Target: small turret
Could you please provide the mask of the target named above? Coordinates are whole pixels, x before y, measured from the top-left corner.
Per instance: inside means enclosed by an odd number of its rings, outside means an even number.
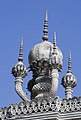
[[[76,78],[73,74],[72,71],[71,58],[71,51],[68,58],[68,70],[66,74],[62,79],[62,84],[65,89],[65,93],[66,99],[72,98],[72,94],[73,92],[72,87],[73,89],[76,85]]]

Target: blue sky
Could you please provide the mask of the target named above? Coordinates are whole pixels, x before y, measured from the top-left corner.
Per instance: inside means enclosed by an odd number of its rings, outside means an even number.
[[[36,44],[40,42],[42,42],[43,28],[44,16],[46,8],[48,11],[49,39],[49,41],[53,42],[53,32],[57,32],[57,44],[62,51],[64,56],[63,63],[63,69],[61,73],[60,74],[59,85],[57,93],[57,96],[59,96],[64,99],[64,89],[61,85],[60,86],[62,77],[64,76],[67,71],[67,66],[68,54],[71,49],[72,55],[72,68],[73,72],[77,79],[77,86],[74,90],[73,96],[81,96],[81,51],[80,53],[81,45],[81,0],[0,0],[0,107],[10,106],[8,105],[12,103],[20,102],[21,100],[16,93],[14,87],[14,82],[15,78],[11,75],[11,70],[13,66],[17,63],[18,53],[19,55],[19,48],[20,40],[23,36],[24,40],[24,48],[23,52],[24,56],[24,62],[26,66],[30,66],[28,64],[28,54],[31,48]],[[27,88],[27,83],[32,77],[31,73],[29,73],[27,77],[24,79],[24,83],[23,88],[25,92],[28,92],[26,88]]]

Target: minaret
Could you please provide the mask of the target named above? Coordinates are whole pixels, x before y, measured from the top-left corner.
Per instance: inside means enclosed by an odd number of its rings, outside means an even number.
[[[48,16],[47,9],[45,13],[44,23],[44,27],[43,34],[43,38],[42,36],[43,41],[48,41]]]
[[[62,79],[62,84],[65,89],[65,95],[66,99],[72,98],[72,94],[73,92],[72,87],[73,89],[76,85],[76,77],[73,75],[72,70],[71,56],[71,51],[68,58],[68,69],[66,74]]]
[[[30,102],[30,100],[27,95],[23,90],[22,85],[23,87],[23,77],[24,79],[27,75],[27,71],[26,67],[23,63],[23,38],[20,43],[20,48],[19,55],[18,62],[12,69],[12,73],[15,78],[15,89],[16,93],[20,96],[23,101],[28,102],[26,101]]]

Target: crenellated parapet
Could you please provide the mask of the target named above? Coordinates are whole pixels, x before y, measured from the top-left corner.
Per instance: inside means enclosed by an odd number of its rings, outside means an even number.
[[[54,118],[54,114],[56,114],[57,113],[60,118],[59,118],[60,120],[63,115],[65,116],[65,119],[68,113],[70,116],[70,113],[75,116],[75,112],[76,114],[77,112],[76,117],[78,116],[78,113],[81,114],[81,97],[77,98],[79,97],[74,97],[71,99],[61,99],[58,97],[54,98],[51,98],[38,100],[39,101],[33,100],[32,99],[31,103],[27,102],[22,102],[18,104],[12,104],[7,108],[0,109],[0,118],[3,120],[13,120],[17,119],[19,120],[20,116],[22,118],[26,118],[28,120],[31,118],[31,120],[33,120],[34,117],[39,116],[39,113],[42,117],[42,113],[44,116],[44,112],[47,116],[50,112],[50,116],[52,113]],[[48,118],[52,118],[50,117],[48,116]],[[32,117],[33,115],[33,119]],[[68,117],[70,117],[69,115]]]

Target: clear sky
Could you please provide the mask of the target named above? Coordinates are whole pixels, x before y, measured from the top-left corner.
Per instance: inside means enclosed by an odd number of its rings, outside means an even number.
[[[71,49],[72,55],[72,68],[73,72],[77,79],[77,86],[74,90],[73,96],[81,96],[81,0],[0,0],[0,107],[10,106],[8,105],[12,103],[20,102],[21,100],[17,94],[16,93],[14,87],[14,82],[15,78],[11,75],[11,70],[13,66],[17,63],[17,60],[19,52],[20,39],[23,37],[24,39],[24,51],[23,49],[24,55],[24,62],[26,66],[30,66],[28,64],[28,54],[31,48],[36,44],[42,41],[43,29],[44,17],[46,8],[48,11],[49,37],[49,41],[53,42],[53,32],[57,32],[57,44],[62,51],[64,56],[63,63],[63,68],[62,73],[60,73],[59,85],[57,93],[57,96],[59,96],[64,99],[64,89],[61,85],[60,86],[62,77],[64,76],[67,71],[67,66],[68,54]],[[25,80],[24,78],[24,83],[23,87],[24,91],[28,93],[27,89],[27,83],[32,77],[31,73],[30,75],[29,73]]]

